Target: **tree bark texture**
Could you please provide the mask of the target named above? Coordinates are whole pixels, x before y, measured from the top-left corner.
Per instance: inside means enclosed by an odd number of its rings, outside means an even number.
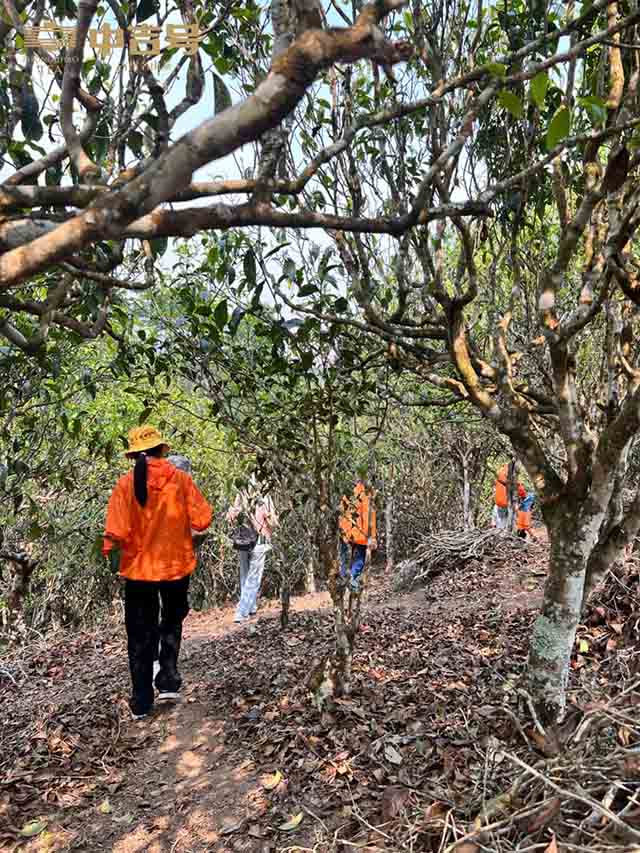
[[[550,724],[561,720],[565,711],[570,662],[574,646],[576,631],[582,611],[587,564],[594,547],[605,511],[590,503],[564,499],[563,504],[547,515],[550,544],[548,576],[544,591],[542,610],[535,624],[530,644],[528,674],[530,689],[543,724]]]

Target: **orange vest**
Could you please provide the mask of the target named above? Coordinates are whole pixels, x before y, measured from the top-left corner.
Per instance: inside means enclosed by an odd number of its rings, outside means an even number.
[[[495,504],[500,508],[508,508],[508,465],[504,465],[498,472],[495,487]],[[526,491],[523,485],[518,482],[517,487],[518,496],[523,499],[526,495]]]
[[[192,573],[196,565],[196,557],[193,545],[192,530],[200,532],[208,528],[212,519],[212,510],[188,474],[176,468],[165,459],[147,458],[147,481],[148,497],[145,507],[140,506],[135,496],[132,471],[121,478],[114,489],[108,505],[103,552],[106,556],[115,547],[121,548],[120,575],[132,580],[157,581],[177,580]]]
[[[352,544],[367,545],[368,541],[376,538],[376,515],[375,508],[361,483],[354,488],[354,495],[351,500],[345,496],[342,499],[342,508],[339,523],[342,541]]]

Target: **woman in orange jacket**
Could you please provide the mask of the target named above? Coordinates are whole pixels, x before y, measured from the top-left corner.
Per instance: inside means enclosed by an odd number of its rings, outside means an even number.
[[[182,634],[182,624],[189,610],[187,595],[190,577],[196,565],[192,531],[201,532],[209,527],[213,512],[189,475],[165,459],[168,447],[157,430],[149,425],[130,430],[127,457],[135,460],[135,468],[120,479],[109,500],[102,553],[107,557],[117,548],[120,552],[119,574],[125,578],[125,619],[132,686],[130,708],[135,720],[147,716],[154,705],[153,661],[160,642],[159,670],[154,682],[161,700],[178,699],[182,681],[177,666]],[[159,605],[162,600],[162,617],[159,623]]]

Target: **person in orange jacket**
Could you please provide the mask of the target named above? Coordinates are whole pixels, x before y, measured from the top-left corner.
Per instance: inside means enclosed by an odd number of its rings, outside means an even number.
[[[377,549],[376,532],[376,514],[374,504],[363,480],[359,479],[355,485],[352,499],[346,496],[342,497],[341,512],[339,521],[340,539],[340,566],[341,576],[346,579],[350,562],[350,585],[353,592],[360,592],[360,578],[364,569],[368,548],[373,551]]]
[[[508,477],[509,465],[507,463],[498,470],[495,487],[494,526],[500,529],[505,529],[508,521]],[[518,482],[517,489],[518,499],[521,500],[525,498],[527,493],[522,483]]]
[[[212,510],[188,474],[172,465],[165,457],[169,449],[158,430],[149,425],[131,429],[126,457],[135,460],[134,468],[119,480],[109,500],[104,533],[103,554],[109,558],[116,549],[120,551],[119,573],[125,580],[125,619],[132,686],[130,709],[135,720],[147,716],[154,705],[154,656],[160,642],[159,671],[155,678],[160,700],[178,699],[182,681],[177,667],[184,620],[189,611],[188,596],[189,579],[196,566],[192,531],[203,532],[211,524]],[[159,622],[160,599],[162,603],[162,617]]]

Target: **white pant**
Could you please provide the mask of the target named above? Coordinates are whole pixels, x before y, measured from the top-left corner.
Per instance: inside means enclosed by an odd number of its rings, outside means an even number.
[[[496,505],[494,505],[494,511],[493,518],[495,527],[499,529],[506,529],[508,525],[508,509],[499,507]]]
[[[270,544],[257,544],[252,552],[239,551],[240,565],[240,599],[236,611],[236,618],[246,618],[257,610],[257,601],[264,571],[266,555],[271,548]]]

